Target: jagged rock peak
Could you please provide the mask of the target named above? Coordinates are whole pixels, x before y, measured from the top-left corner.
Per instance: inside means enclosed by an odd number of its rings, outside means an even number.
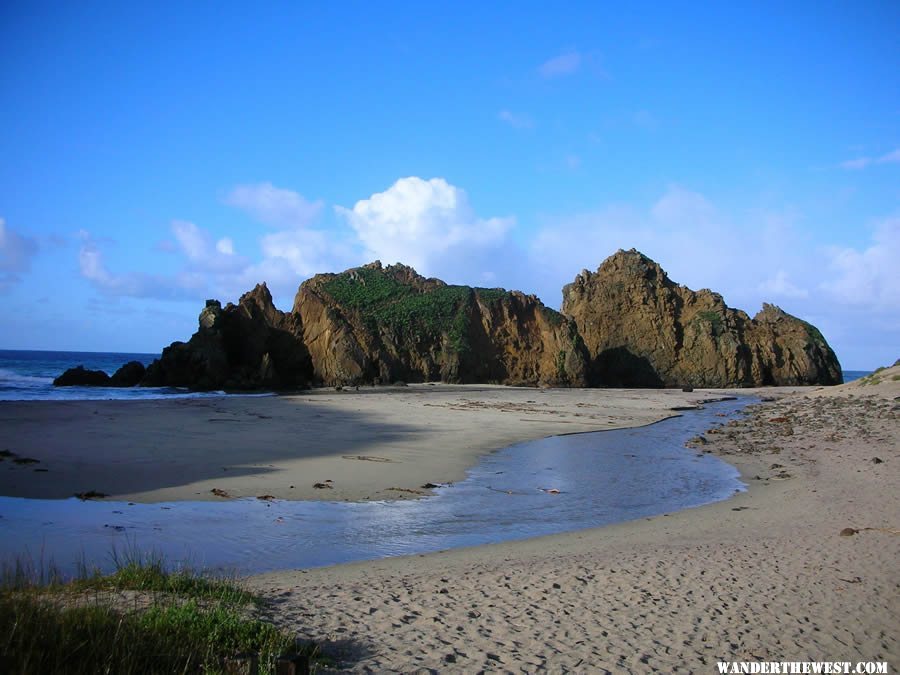
[[[632,386],[737,386],[787,384],[832,384],[842,382],[840,367],[831,348],[816,328],[768,303],[752,321],[745,312],[728,307],[720,294],[705,289],[694,291],[671,281],[660,265],[635,249],[620,250],[605,260],[595,273],[584,271],[563,289],[563,313],[573,318],[589,352],[593,383]]]

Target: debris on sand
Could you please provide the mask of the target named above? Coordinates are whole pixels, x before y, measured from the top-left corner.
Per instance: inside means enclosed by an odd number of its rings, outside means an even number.
[[[90,490],[90,491],[78,493],[75,493],[75,497],[83,501],[97,499],[101,499],[107,497],[108,495],[104,493],[94,490]]]

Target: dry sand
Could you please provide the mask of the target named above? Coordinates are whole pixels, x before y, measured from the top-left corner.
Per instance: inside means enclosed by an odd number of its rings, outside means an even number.
[[[272,598],[271,617],[301,636],[319,642],[341,672],[716,672],[716,660],[766,661],[888,661],[891,673],[900,666],[900,498],[899,367],[883,373],[880,384],[855,384],[791,396],[757,407],[748,419],[708,434],[704,449],[721,455],[740,469],[750,490],[726,502],[615,526],[519,542],[311,570],[261,575],[249,584]]]
[[[521,441],[557,434],[644,425],[678,413],[671,408],[695,405],[712,396],[709,392],[684,393],[676,390],[558,390],[488,386],[414,385],[408,386],[313,391],[302,395],[279,397],[234,397],[146,401],[0,402],[0,427],[4,432],[0,447],[16,455],[0,463],[0,495],[64,499],[76,493],[95,491],[123,500],[146,502],[217,499],[212,489],[234,497],[272,496],[284,499],[399,499],[425,494],[422,484],[459,481],[482,454]],[[13,460],[35,459],[40,463],[17,463]]]

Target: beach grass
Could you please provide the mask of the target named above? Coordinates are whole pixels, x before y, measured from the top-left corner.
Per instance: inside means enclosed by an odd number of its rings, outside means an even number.
[[[123,559],[112,574],[81,571],[74,579],[64,580],[51,566],[38,569],[21,561],[3,570],[0,588],[0,660],[6,673],[125,673],[224,673],[226,660],[255,655],[261,674],[274,672],[276,659],[283,655],[315,656],[314,646],[298,646],[293,636],[258,617],[261,601],[241,587],[234,579],[210,577],[190,570],[168,571],[162,558]]]

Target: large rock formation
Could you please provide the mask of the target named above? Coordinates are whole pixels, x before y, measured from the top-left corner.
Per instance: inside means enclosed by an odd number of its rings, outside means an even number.
[[[727,307],[720,295],[706,289],[696,292],[672,282],[660,266],[634,249],[618,252],[606,260],[594,274],[586,270],[563,289],[562,313],[574,319],[590,355],[590,378],[592,383],[615,386],[663,386],[690,385],[700,387],[832,384],[842,383],[842,375],[836,356],[817,328],[768,304],[752,319],[744,312]]]
[[[586,382],[586,353],[573,323],[541,303],[535,296],[526,296],[520,292],[449,285],[437,279],[426,279],[405,265],[384,266],[377,262],[338,274],[320,274],[301,284],[292,313],[303,317],[303,339],[311,357],[317,381],[326,384],[407,381],[486,382],[583,386]]]
[[[291,388],[307,385],[313,378],[309,355],[303,343],[300,316],[278,311],[264,282],[241,297],[237,305],[230,303],[223,309],[217,300],[208,300],[199,317],[199,329],[187,343],[176,342],[163,350],[162,356],[149,366],[141,384],[145,386],[184,386],[196,389],[228,389]]]
[[[563,314],[545,307],[538,298],[515,291],[457,286],[420,276],[411,267],[374,263],[340,273],[318,275],[301,284],[290,314],[277,310],[264,283],[223,309],[218,301],[210,300],[199,316],[199,329],[187,343],[174,342],[147,369],[142,386],[183,386],[199,389],[286,389],[314,384],[339,385],[403,381],[487,382],[563,386],[728,386],[841,383],[840,364],[817,329],[769,304],[752,320],[744,312],[728,308],[720,295],[707,290],[696,292],[673,283],[656,263],[634,250],[620,251],[605,261],[595,274],[585,271],[564,289]],[[129,364],[112,378],[122,386],[139,377],[139,364]]]

